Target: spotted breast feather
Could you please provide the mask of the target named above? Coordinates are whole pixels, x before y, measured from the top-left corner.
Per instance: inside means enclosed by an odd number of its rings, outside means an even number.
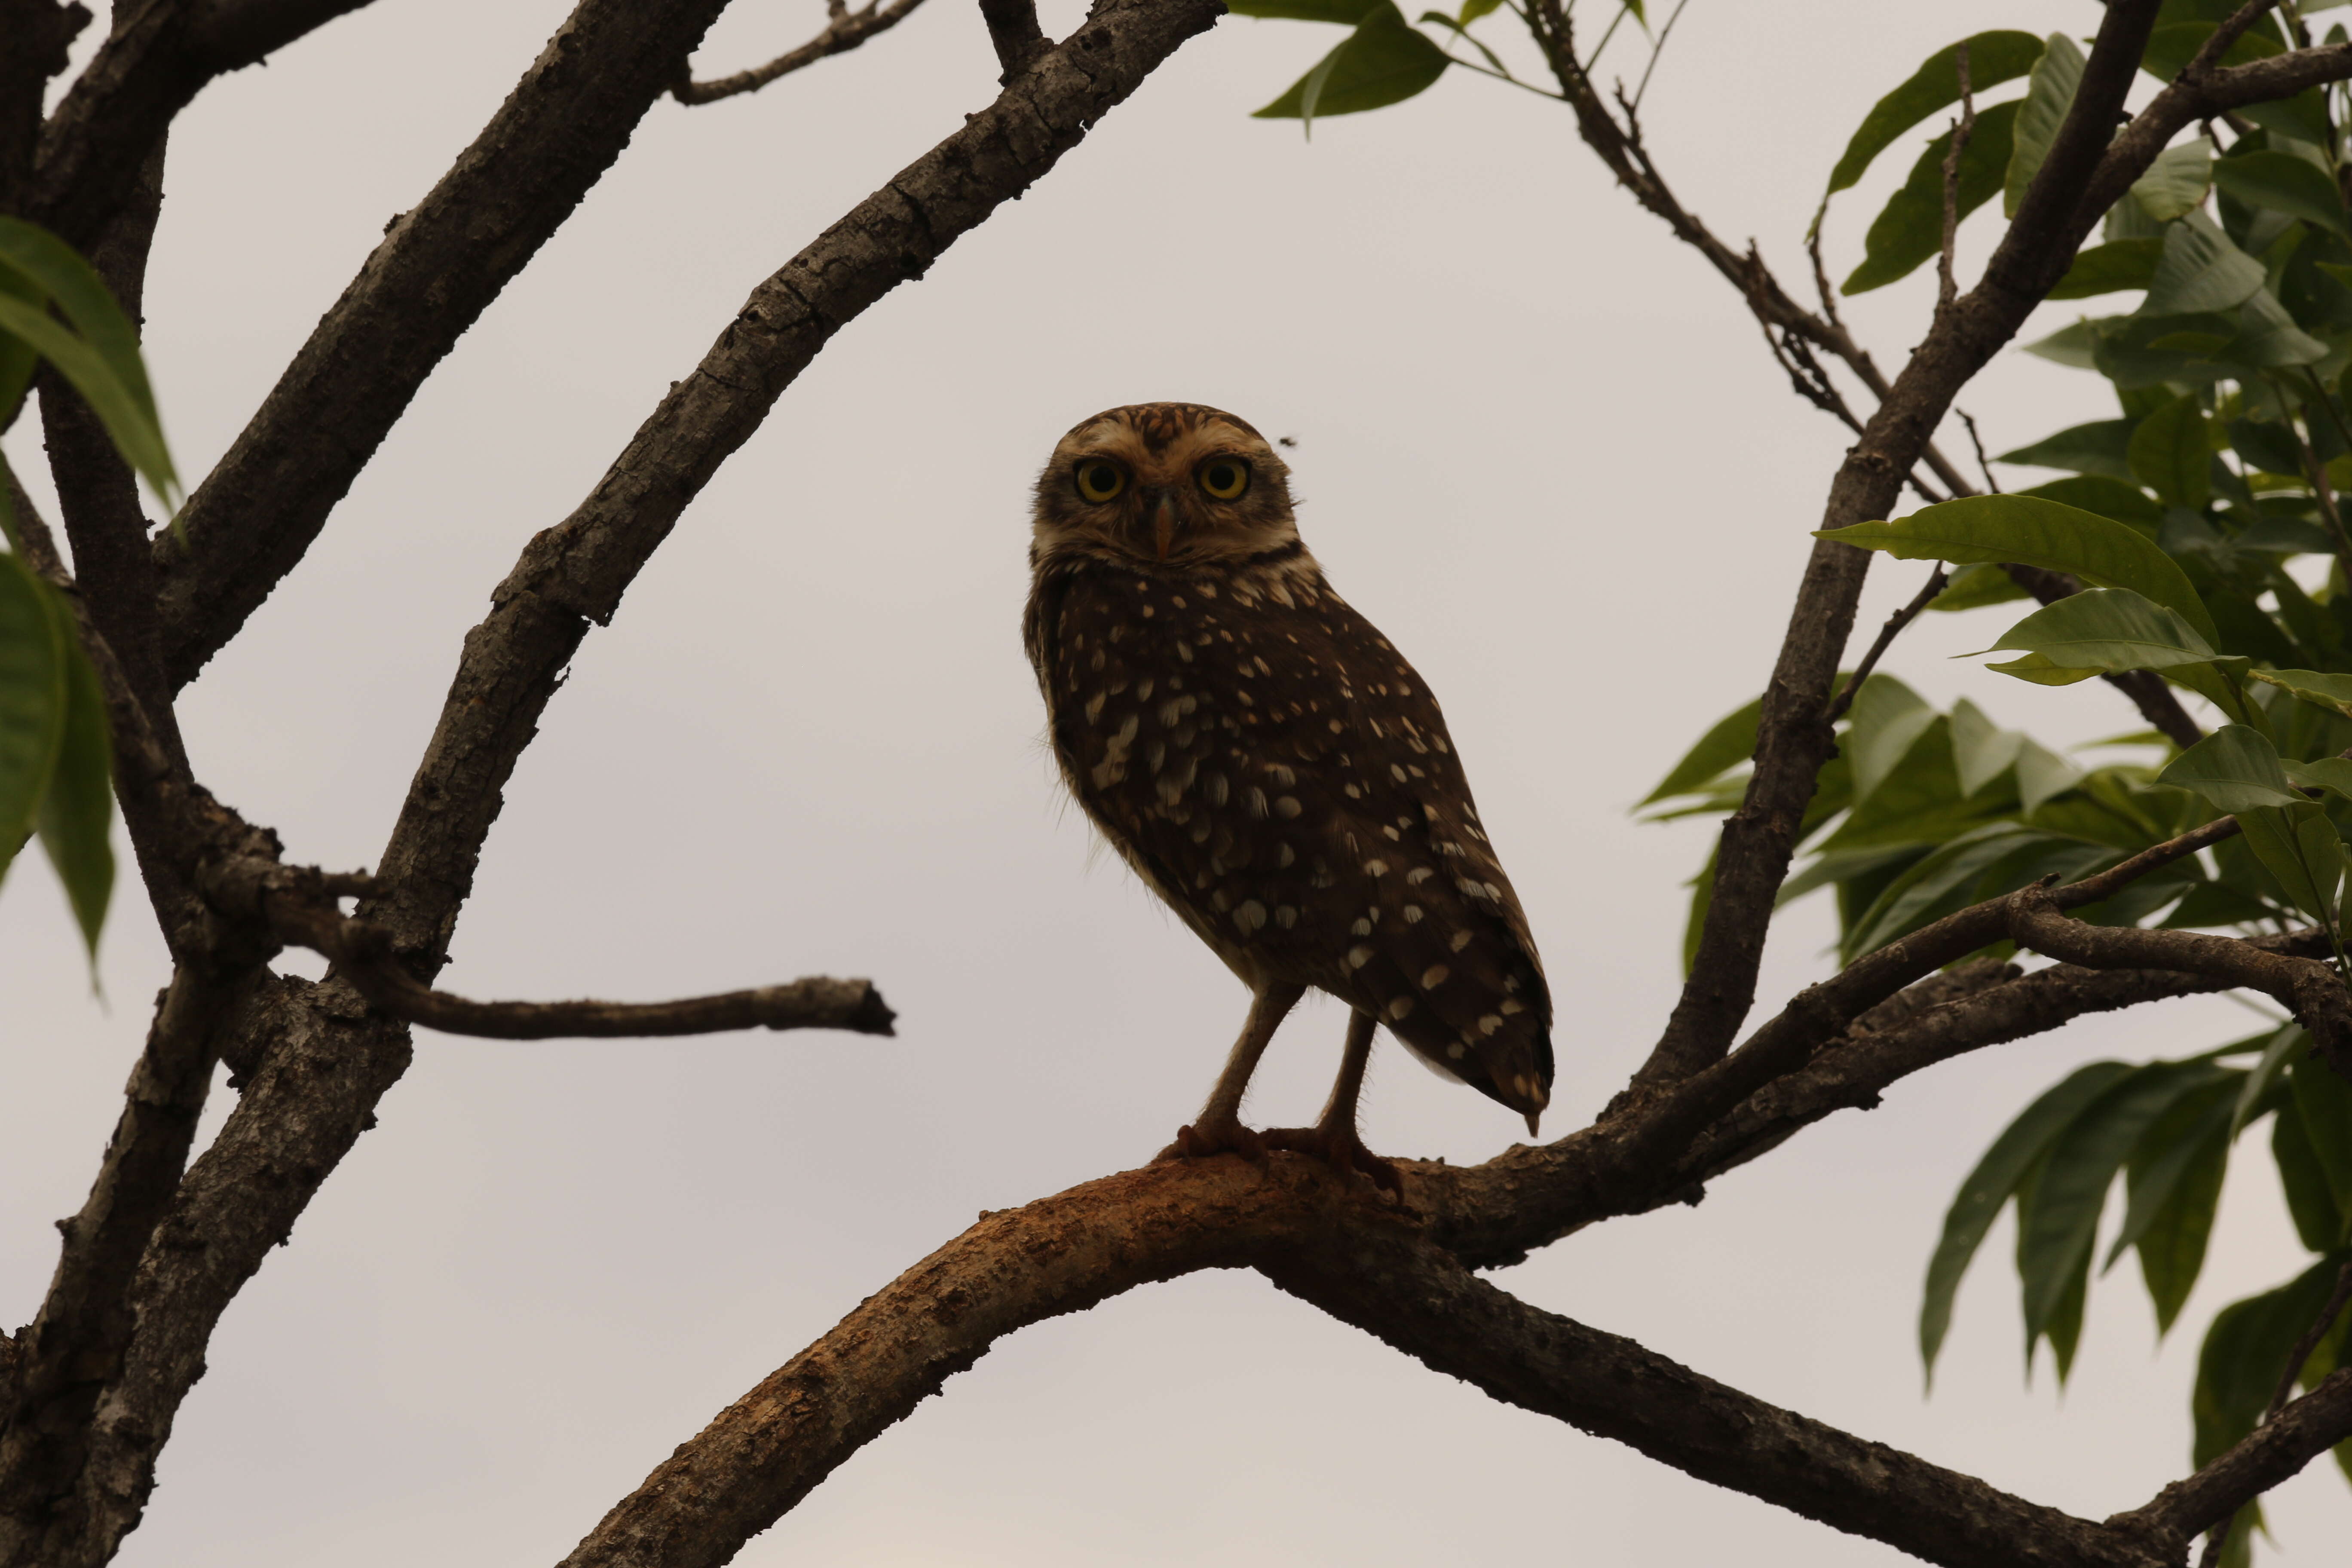
[[[1526,920],[1488,841],[1436,701],[1405,658],[1328,585],[1300,545],[1265,559],[1176,572],[1079,555],[1043,565],[1024,627],[1048,706],[1055,754],[1076,798],[1129,863],[1248,984],[1281,982],[1322,988],[1378,1019],[1428,1063],[1508,1104],[1545,1095],[1552,1074],[1549,996]]]

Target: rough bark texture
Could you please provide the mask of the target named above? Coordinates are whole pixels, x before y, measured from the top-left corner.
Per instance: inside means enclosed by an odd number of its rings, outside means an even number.
[[[162,586],[162,656],[173,689],[186,685],[293,568],[435,366],[558,228],[618,157],[650,105],[684,73],[685,61],[727,0],[583,0],[479,135],[414,210],[393,218],[384,239],[297,354],[259,411],[184,507],[179,534],[160,535],[154,547]]]
[[[610,618],[623,591],[695,495],[833,333],[1039,177],[1176,48],[1223,13],[1217,0],[1128,0],[1105,5],[1067,42],[1037,60],[1000,99],[833,227],[759,289],[697,371],[675,388],[578,513],[534,540],[485,624],[468,637],[447,709],[362,909],[420,982],[438,969],[506,779],[588,624]],[[346,979],[314,984],[275,977],[249,990],[222,1026],[172,1030],[183,1082],[201,1082],[212,1059],[189,1043],[207,1039],[231,1063],[243,1091],[221,1134],[179,1181],[168,1205],[115,1231],[154,1230],[131,1268],[110,1248],[84,1296],[112,1292],[105,1310],[81,1313],[60,1293],[44,1318],[131,1326],[105,1341],[108,1364],[35,1407],[9,1395],[0,1402],[27,1448],[14,1512],[0,1518],[0,1566],[101,1564],[137,1521],[153,1483],[153,1466],[219,1316],[373,1119],[373,1108],[410,1060],[406,1026],[372,1011]],[[272,901],[287,890],[273,845],[250,845],[223,859],[194,829],[187,852],[207,856],[197,879],[210,909],[266,942],[273,939]],[[172,771],[102,637],[84,631],[133,714],[117,723],[118,751],[133,773]],[[530,225],[465,229],[457,237],[491,255],[448,254],[448,271],[497,276],[502,248]],[[45,1386],[38,1332],[10,1347],[10,1373],[21,1387]],[[278,477],[295,504],[316,493],[317,475],[299,468]],[[164,794],[184,813],[210,804],[191,784],[172,782]],[[176,1156],[163,1139],[142,1165],[176,1175]],[[166,1121],[194,1123],[184,1091],[174,1089]],[[253,514],[273,512],[276,491],[247,496]],[[562,43],[534,71],[561,76]],[[866,992],[846,1011],[876,1026]],[[397,414],[376,407],[354,425]],[[420,378],[431,360],[404,362]],[[109,1174],[91,1204],[104,1208]]]
[[[1774,898],[1787,873],[1799,824],[1834,742],[1824,712],[1866,572],[1869,552],[1822,539],[1811,552],[1777,664],[1764,695],[1752,779],[1745,800],[1722,830],[1713,897],[1685,990],[1637,1083],[1652,1087],[1687,1076],[1724,1055],[1752,1005],[1756,977]],[[2157,0],[2117,0],[2107,8],[2074,103],[1979,286],[1942,308],[1833,478],[1821,526],[1829,531],[1886,515],[1959,389],[2006,343],[2062,274],[2103,207],[2088,210],[2083,203],[2154,22]],[[2159,140],[2137,166],[2143,169],[2163,144]]]
[[[161,142],[173,116],[215,77],[250,66],[327,22],[365,5],[369,0],[149,0],[148,4],[119,5],[111,34],[47,121],[40,139],[37,169],[18,209],[80,247],[91,247],[135,190],[140,170]]]
[[[570,517],[533,538],[464,646],[443,714],[373,877],[284,865],[274,838],[205,793],[179,749],[170,699],[285,577],[440,357],[583,199],[660,91],[695,99],[684,62],[722,0],[583,0],[488,128],[369,261],[188,510],[189,545],[145,546],[135,487],[69,398],[44,398],[78,585],[37,515],[22,512],[26,562],[66,588],[113,717],[121,797],[176,963],[112,1141],[35,1324],[0,1347],[0,1568],[98,1568],[135,1525],[215,1322],[359,1136],[410,1058],[408,1023],[509,1037],[817,1026],[887,1030],[888,1011],[866,982],[814,981],[666,1004],[476,1003],[433,990],[508,779],[589,626],[604,623],[685,509],[837,331],[1024,190],[1223,8],[1218,0],[1105,0],[1066,41],[1048,43],[1027,0],[983,0],[1005,90],[764,281]],[[1631,1342],[1538,1310],[1473,1277],[1589,1224],[1681,1201],[1811,1124],[1956,1055],[2111,1008],[2240,984],[2276,994],[2352,1069],[2352,1008],[2307,932],[2266,942],[2087,926],[2064,915],[2236,830],[2224,819],[2074,885],[1994,899],[1914,932],[1804,990],[1731,1051],[1752,1003],[1761,936],[1830,738],[1830,684],[1850,629],[1865,554],[1828,540],[1815,547],[1763,709],[1754,783],[1725,834],[1714,901],[1690,987],[1634,1089],[1583,1131],[1469,1169],[1402,1162],[1402,1204],[1292,1152],[1154,1164],[991,1216],[893,1282],[680,1447],[572,1554],[577,1567],[718,1564],[1005,1333],[1181,1272],[1242,1266],[1495,1397],[1625,1443],[1687,1472],[1942,1564],[2143,1568],[2179,1563],[2187,1541],[2352,1433],[2352,1373],[2339,1372],[2205,1469],[2104,1524],[2065,1515],[1727,1388]],[[2352,76],[2352,47],[2311,48],[2224,70],[2220,49],[2264,7],[2249,5],[2119,138],[2109,136],[2157,6],[2114,0],[2069,117],[1979,286],[1941,306],[1925,342],[1889,383],[1825,308],[1814,318],[1678,205],[1647,158],[1628,103],[1622,129],[1575,62],[1563,10],[1538,0],[1528,16],[1588,139],[1614,173],[1748,296],[1760,321],[1845,359],[1881,401],[1831,487],[1826,528],[1884,514],[1918,462],[1958,483],[1927,439],[1958,392],[2059,278],[2093,221],[2182,125],[2225,108]],[[0,205],[38,214],[86,246],[134,310],[170,117],[214,76],[260,58],[362,0],[156,0],[132,7],[42,131],[37,104],[76,16],[52,0],[1,0],[0,110]],[[190,1141],[215,1059],[242,1093],[218,1140],[189,1166]],[[1949,966],[2005,935],[2069,962],[2028,976],[2003,963]],[[264,969],[281,940],[315,947],[337,964],[316,986]],[[836,15],[833,53],[915,8]]]

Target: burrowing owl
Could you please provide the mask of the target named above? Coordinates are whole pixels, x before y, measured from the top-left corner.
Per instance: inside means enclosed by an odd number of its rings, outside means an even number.
[[[1528,924],[1483,828],[1435,699],[1402,656],[1332,590],[1297,531],[1286,464],[1247,422],[1209,407],[1165,402],[1110,409],[1064,437],[1037,482],[1024,638],[1045,700],[1055,755],[1073,794],[1112,847],[1253,991],[1247,1023],[1201,1115],[1177,1136],[1181,1152],[1255,1152],[1261,1139],[1237,1120],[1248,1078],[1282,1019],[1310,985],[1353,1007],[1339,1077],[1318,1126],[1264,1135],[1394,1185],[1393,1171],[1362,1149],[1355,1108],[1376,1023],[1383,1025],[1428,1064],[1525,1114],[1532,1134],[1553,1081],[1549,996]]]

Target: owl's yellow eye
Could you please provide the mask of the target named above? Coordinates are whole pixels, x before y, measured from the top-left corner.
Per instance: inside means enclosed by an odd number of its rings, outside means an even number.
[[[1090,460],[1079,464],[1076,471],[1076,484],[1081,497],[1089,502],[1099,503],[1110,500],[1119,495],[1124,484],[1124,475],[1117,466],[1107,461]]]
[[[1198,479],[1202,489],[1213,499],[1229,501],[1238,499],[1248,488],[1250,474],[1248,465],[1241,459],[1233,458],[1218,458],[1211,460],[1199,470]]]

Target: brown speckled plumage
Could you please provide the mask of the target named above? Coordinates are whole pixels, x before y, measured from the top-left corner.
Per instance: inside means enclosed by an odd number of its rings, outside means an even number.
[[[1376,1019],[1426,1061],[1531,1117],[1547,1104],[1552,1075],[1549,993],[1524,915],[1487,838],[1436,700],[1402,655],[1331,589],[1295,529],[1286,464],[1245,422],[1196,405],[1159,404],[1108,410],[1066,436],[1039,481],[1025,639],[1048,709],[1052,745],[1066,782],[1090,818],[1139,874],[1263,1000],[1271,986],[1319,987]],[[1219,501],[1208,487],[1231,479],[1243,464],[1244,493]],[[1108,484],[1104,464],[1118,478],[1116,495],[1095,500],[1080,483]]]

